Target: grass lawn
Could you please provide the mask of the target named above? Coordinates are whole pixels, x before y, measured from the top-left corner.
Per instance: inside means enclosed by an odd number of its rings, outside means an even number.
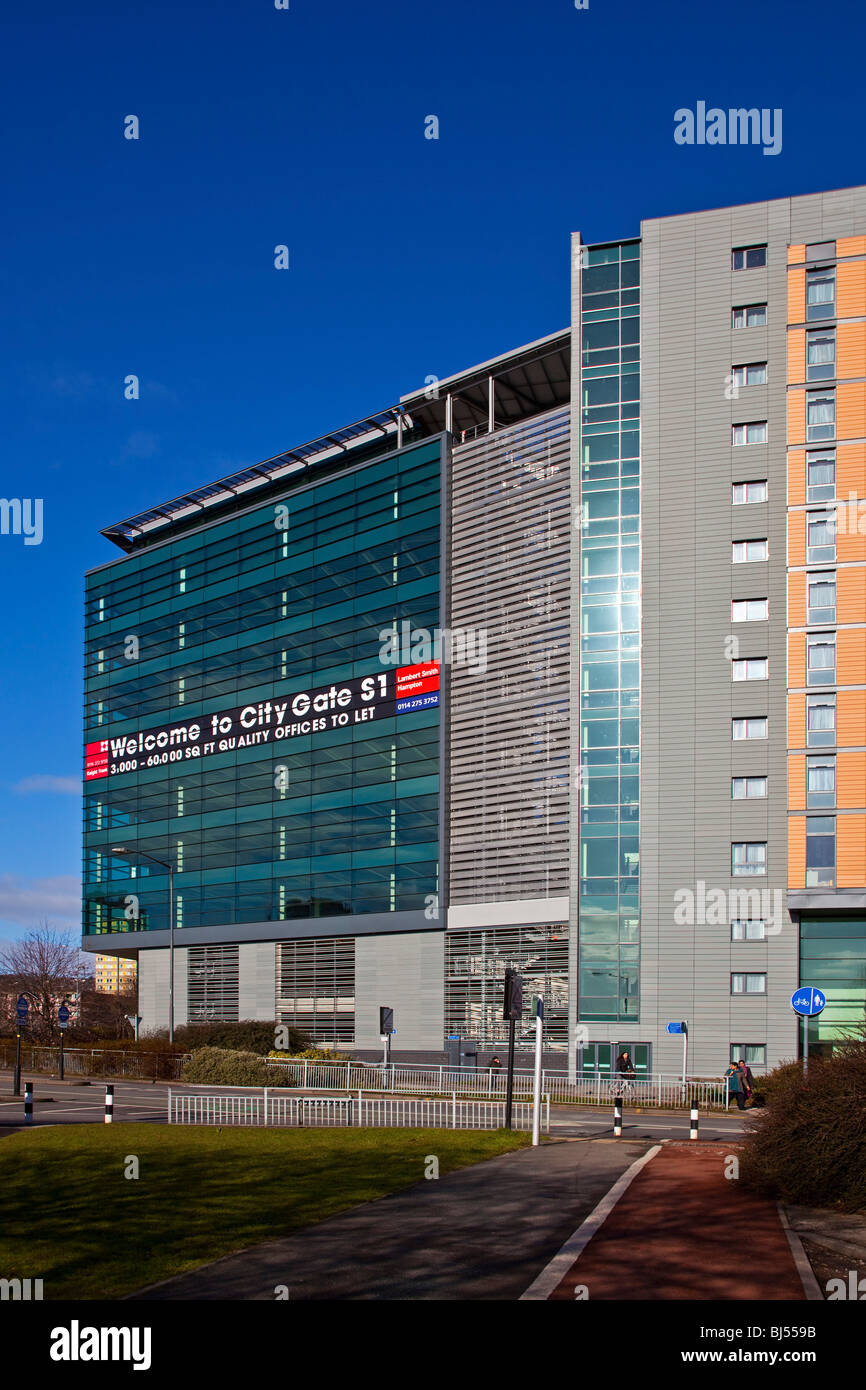
[[[247,1246],[269,1240],[358,1204],[410,1186],[424,1179],[425,1156],[437,1155],[440,1175],[527,1145],[530,1136],[522,1133],[403,1129],[248,1130],[117,1124],[60,1126],[13,1134],[0,1141],[0,1270],[5,1278],[43,1278],[45,1299],[115,1298]],[[129,1155],[139,1159],[139,1178],[124,1177]]]

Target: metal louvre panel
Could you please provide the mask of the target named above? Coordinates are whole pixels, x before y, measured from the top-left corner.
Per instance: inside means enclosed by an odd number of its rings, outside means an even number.
[[[188,999],[188,1019],[190,1023],[213,1021],[238,1021],[239,991],[239,946],[235,945],[209,945],[189,948],[187,985]]]
[[[530,1026],[528,1015],[531,994],[541,994],[545,1001],[545,1048],[563,1051],[567,1045],[568,955],[569,926],[563,923],[470,930],[457,929],[446,933],[445,1011],[446,1034],[472,1038],[485,1048],[506,1045],[509,1025],[502,1018],[505,968],[515,968],[524,978],[524,1019],[517,1027],[520,1039]]]
[[[278,943],[276,954],[276,1021],[297,1027],[317,1043],[331,1044],[354,1042],[355,1032],[355,937],[301,939]]]
[[[451,631],[486,635],[465,645],[476,660],[453,661],[450,668],[450,900],[453,904],[551,897],[568,892],[569,485],[569,408],[563,407],[453,448],[451,470]],[[485,651],[486,669],[478,657]]]

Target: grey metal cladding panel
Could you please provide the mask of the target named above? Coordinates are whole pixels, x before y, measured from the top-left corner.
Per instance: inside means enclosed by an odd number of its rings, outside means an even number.
[[[450,903],[465,903],[559,896],[567,891],[568,845],[569,548],[570,536],[569,447],[570,411],[567,406],[453,448],[451,461],[450,628],[482,632],[486,637],[486,662],[454,663],[450,670],[450,795]]]
[[[778,237],[766,204],[644,225],[644,254],[652,269],[642,277],[642,470],[643,618],[641,809],[642,1018],[651,998],[667,1010],[710,1009],[718,1023],[707,1049],[728,1047],[730,943],[713,937],[725,927],[687,931],[673,923],[674,893],[702,881],[726,891],[743,883],[730,877],[731,840],[767,839],[770,870],[761,887],[785,883],[785,381],[785,318],[786,237]],[[725,398],[726,379],[734,363],[755,360],[755,338],[731,328],[731,305],[766,298],[770,304],[770,327],[759,339],[769,365],[769,387],[741,391],[738,400]],[[731,740],[731,719],[748,699],[747,712],[771,710],[770,739],[757,751]],[[733,683],[727,638],[739,641],[739,655],[771,655],[770,682]],[[731,801],[731,776],[766,771],[770,781],[770,799],[757,805]],[[770,242],[767,272],[732,272],[730,247],[753,240]],[[731,481],[751,477],[769,478],[770,506],[732,507]],[[770,623],[732,625],[730,601],[734,596],[770,598]],[[771,544],[769,563],[732,566],[731,540],[767,535]],[[732,422],[768,418],[769,446],[731,447]],[[780,976],[789,972],[796,947],[786,942]]]
[[[369,937],[356,941],[355,965],[356,1015],[355,1041],[357,1046],[367,1047],[379,1045],[378,1008],[383,1005],[395,1008],[396,1045],[405,1050],[441,1050],[444,1030],[444,931],[417,936]]]

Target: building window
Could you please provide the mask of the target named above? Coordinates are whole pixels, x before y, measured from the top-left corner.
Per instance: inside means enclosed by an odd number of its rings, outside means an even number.
[[[835,392],[807,392],[807,442],[813,442],[834,438],[836,430],[836,405]]]
[[[766,1067],[766,1044],[731,1043],[730,1048],[730,1059],[733,1064],[741,1060],[749,1067]]]
[[[764,502],[768,501],[768,486],[767,479],[734,483],[732,489],[732,505],[740,505]]]
[[[806,887],[835,886],[836,836],[836,818],[831,816],[820,817],[808,816],[806,820]]]
[[[732,622],[748,622],[768,620],[768,599],[764,598],[756,599],[732,600]]]
[[[768,738],[768,716],[753,716],[755,717],[736,718],[732,719],[732,737],[734,741],[764,739]]]
[[[748,658],[732,660],[732,680],[737,681],[768,680],[768,658]]]
[[[814,330],[807,332],[807,382],[834,378],[836,373],[836,330]]]
[[[807,634],[807,684],[831,685],[836,683],[836,643],[835,634],[821,633],[819,634]]]
[[[836,699],[835,695],[807,695],[807,746],[833,746],[836,741]]]
[[[731,995],[766,995],[767,974],[763,972],[740,972],[731,974]]]
[[[238,1021],[239,999],[239,946],[235,944],[190,947],[188,951],[188,1018],[190,1023],[214,1021]]]
[[[744,387],[762,385],[767,384],[767,362],[759,362],[732,367],[733,386]]]
[[[732,267],[733,271],[765,267],[767,263],[767,246],[763,245],[735,248],[732,253]]]
[[[768,439],[768,426],[766,420],[732,425],[732,445],[737,446],[764,444]]]
[[[750,563],[768,560],[768,541],[765,537],[759,539],[745,540],[732,542],[732,563]]]
[[[836,463],[835,452],[816,452],[807,454],[807,501],[811,502],[835,499],[836,485]]]
[[[731,941],[761,941],[766,939],[766,923],[764,919],[734,919],[731,924]]]
[[[824,755],[807,757],[806,778],[806,805],[808,809],[823,809],[834,807],[836,802],[836,762],[835,757]]]
[[[734,329],[767,326],[767,304],[753,304],[751,305],[734,307],[732,311],[732,325]]]
[[[836,560],[836,520],[833,512],[810,512],[806,514],[807,534],[807,563],[824,563]]]
[[[276,1021],[299,1028],[316,1043],[331,1046],[355,1041],[355,939],[350,937],[300,939],[276,943]]]
[[[821,624],[836,623],[836,577],[835,572],[823,573],[807,575],[807,622]]]
[[[766,776],[753,776],[749,777],[732,777],[732,799],[758,799],[767,797],[768,780]]]
[[[760,876],[766,874],[767,842],[734,842],[732,846],[732,876]]]
[[[835,267],[807,270],[806,279],[806,320],[827,319],[835,317]]]

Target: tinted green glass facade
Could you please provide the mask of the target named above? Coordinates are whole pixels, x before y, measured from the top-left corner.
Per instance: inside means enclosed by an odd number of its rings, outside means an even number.
[[[819,988],[826,993],[827,1002],[824,1011],[809,1023],[810,1044],[828,1044],[859,1032],[862,1028],[866,1011],[866,918],[862,915],[802,915],[800,925],[800,984]]]
[[[584,249],[581,282],[581,514],[580,789],[579,1018],[586,1021],[636,1021],[639,1017],[639,873],[640,555],[639,373],[640,341],[640,242]]]
[[[89,574],[86,585],[85,744],[382,672],[380,634],[396,622],[433,630],[440,624],[440,444],[437,439],[288,492],[277,500],[138,552]],[[98,778],[86,786],[84,837],[84,935],[163,929],[168,925],[167,873],[135,858],[140,851],[175,865],[176,928],[420,910],[437,890],[439,847],[439,708],[431,707],[349,727],[333,727],[276,744],[249,746]],[[130,858],[112,857],[109,847],[123,843]]]

